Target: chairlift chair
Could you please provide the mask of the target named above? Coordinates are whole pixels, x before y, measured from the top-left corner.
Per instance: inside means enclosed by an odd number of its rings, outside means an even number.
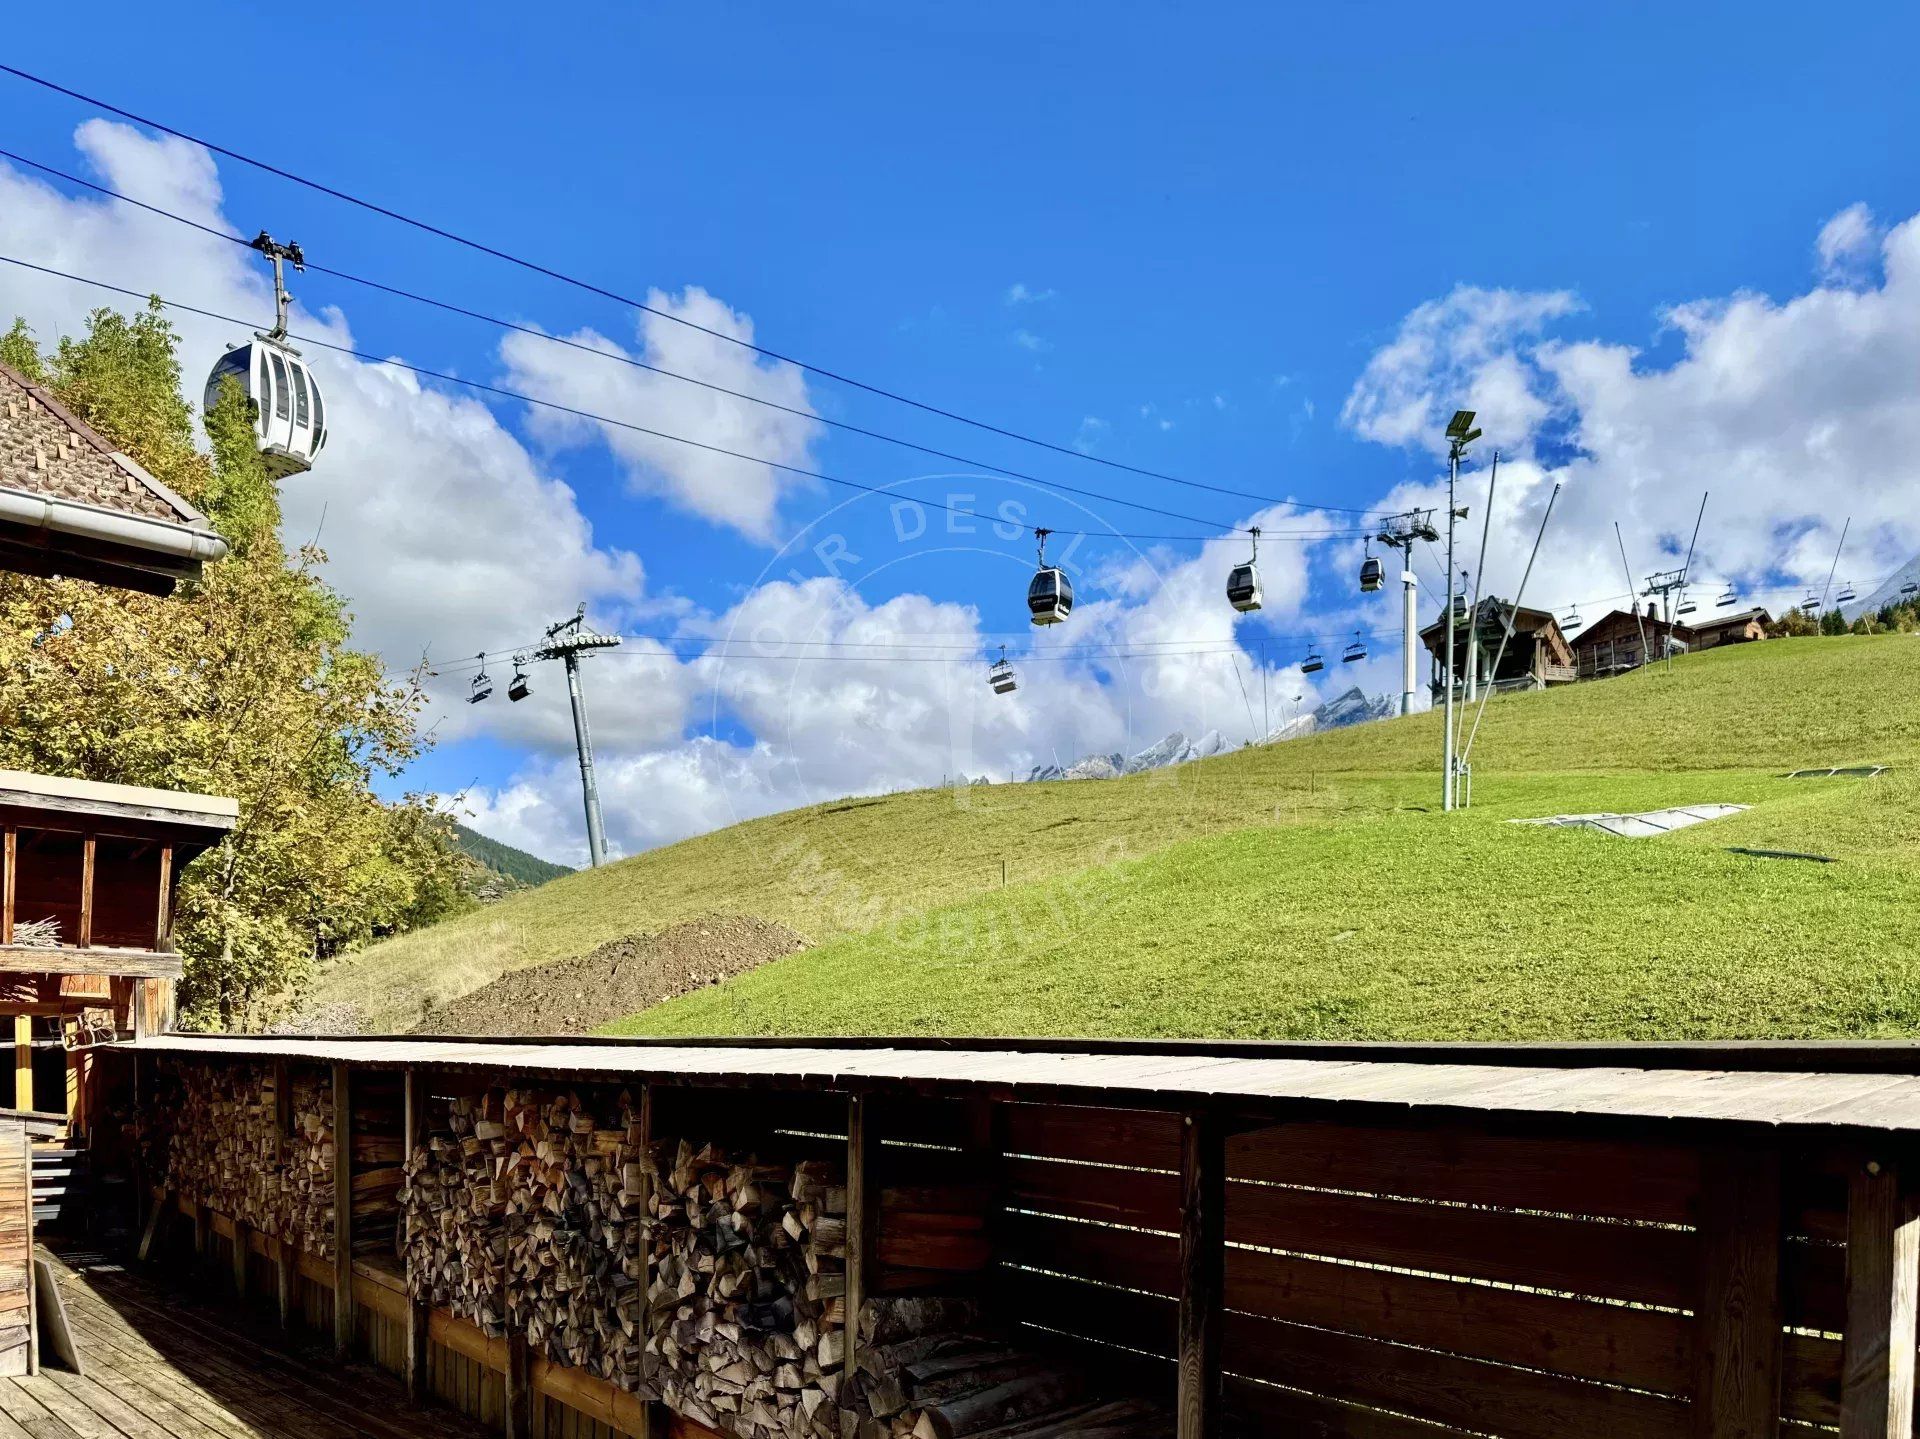
[[[1856,597],[1856,591],[1851,582],[1843,583],[1841,590],[1834,598],[1836,604],[1845,604],[1853,601]]]
[[[1578,629],[1584,624],[1577,607],[1572,609],[1561,619],[1560,624],[1563,632]]]
[[[319,384],[298,350],[288,344],[286,327],[290,297],[283,284],[283,263],[290,260],[297,271],[304,271],[304,256],[298,244],[279,245],[264,231],[250,244],[272,262],[276,297],[276,321],[272,329],[228,350],[214,365],[203,393],[203,415],[218,403],[225,381],[232,379],[247,397],[264,467],[272,479],[282,479],[307,471],[327,441],[326,414]]]
[[[468,703],[476,704],[489,698],[492,693],[492,683],[485,669],[484,652],[476,657],[480,665],[479,672],[473,677]]]
[[[1070,581],[1060,568],[1046,566],[1044,554],[1045,540],[1050,531],[1046,529],[1035,529],[1039,558],[1037,571],[1029,585],[1028,602],[1031,623],[1036,626],[1052,625],[1064,622],[1070,614],[1073,601],[1073,591]]]
[[[1302,673],[1315,673],[1324,669],[1324,663],[1316,648],[1310,645],[1307,657],[1301,666]]]
[[[531,692],[528,678],[524,671],[524,657],[516,655],[513,660],[514,672],[510,679],[507,695],[511,702],[518,702],[528,697]]]
[[[1263,605],[1263,593],[1257,567],[1257,546],[1260,530],[1255,528],[1250,531],[1252,542],[1252,553],[1248,562],[1231,568],[1226,585],[1226,594],[1232,608],[1238,612],[1258,611]]]
[[[1348,644],[1342,656],[1342,663],[1352,663],[1366,658],[1368,651],[1361,637],[1361,631],[1355,631],[1355,640]]]
[[[1002,645],[999,659],[989,667],[988,681],[993,691],[998,694],[1013,693],[1018,687],[1015,673],[1006,656],[1006,646]]]
[[[1697,603],[1683,593],[1680,603],[1676,611],[1677,616],[1685,616],[1696,612],[1698,608]]]
[[[1920,592],[1920,583],[1912,582],[1908,582],[1903,584],[1899,592],[1902,596],[1911,596]]]
[[[1728,587],[1719,597],[1717,601],[1717,607],[1730,607],[1738,602],[1738,593],[1733,589]]]

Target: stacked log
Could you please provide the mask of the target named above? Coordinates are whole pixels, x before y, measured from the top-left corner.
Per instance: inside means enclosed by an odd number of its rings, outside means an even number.
[[[507,1205],[508,1258],[507,1303],[510,1322],[526,1334],[530,1350],[637,1392],[642,1386],[643,1303],[646,1259],[643,1235],[644,1165],[640,1122],[629,1095],[622,1093],[605,1114],[596,1115],[578,1094],[550,1095],[510,1091],[505,1102],[507,1137],[515,1145]]]
[[[180,1071],[170,1117],[158,1122],[169,1130],[168,1183],[177,1193],[201,1205],[269,1233],[282,1233],[288,1217],[283,1201],[283,1172],[271,1068],[237,1063],[229,1066],[189,1066]]]
[[[683,1415],[746,1439],[833,1439],[842,1432],[839,1398],[846,1355],[846,1190],[843,1170],[822,1159],[781,1165],[682,1141],[658,1152],[652,1176],[651,1280],[647,1295],[646,1353],[654,1361],[653,1382],[661,1398]]]
[[[1004,1439],[1171,1439],[1172,1425],[1164,1411],[1142,1401],[1102,1401],[1090,1398],[1090,1387],[1081,1372],[1013,1341],[987,1324],[980,1306],[972,1300],[931,1297],[879,1297],[864,1304],[860,1317],[857,1373],[842,1392],[852,1421],[849,1431],[860,1439],[966,1439],[989,1435]]]
[[[318,1067],[302,1067],[290,1072],[290,1100],[291,1131],[285,1141],[281,1228],[275,1231],[308,1253],[331,1259],[334,1248],[334,1109],[331,1073]]]
[[[476,1097],[455,1097],[408,1159],[400,1196],[400,1230],[409,1290],[414,1297],[477,1325],[492,1336],[504,1333],[507,1238],[505,1220],[510,1184],[506,1170],[515,1157],[497,1091]]]

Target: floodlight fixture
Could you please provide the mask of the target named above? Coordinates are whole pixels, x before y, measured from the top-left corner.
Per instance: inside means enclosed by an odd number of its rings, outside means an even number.
[[[1446,435],[1450,440],[1464,444],[1477,437],[1481,432],[1473,427],[1475,412],[1467,410],[1457,410],[1446,428]]]

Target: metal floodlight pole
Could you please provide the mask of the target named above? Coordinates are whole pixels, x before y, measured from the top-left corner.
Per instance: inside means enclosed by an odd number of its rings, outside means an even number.
[[[1454,583],[1458,476],[1461,457],[1466,445],[1482,433],[1473,427],[1474,411],[1457,410],[1447,427],[1449,465],[1447,519],[1447,594],[1443,620],[1446,634],[1444,677],[1443,747],[1444,751],[1443,810],[1450,813],[1456,806],[1455,729],[1455,669],[1456,627],[1454,623],[1452,587]]]

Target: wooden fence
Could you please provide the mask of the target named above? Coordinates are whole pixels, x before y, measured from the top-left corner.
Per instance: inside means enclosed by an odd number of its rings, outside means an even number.
[[[914,1095],[696,1089],[653,1082],[646,1110],[656,1133],[714,1133],[743,1148],[777,1132],[845,1151],[850,1191],[885,1185],[891,1155],[933,1152],[992,1193],[991,1260],[971,1283],[1030,1343],[1069,1355],[1115,1393],[1145,1393],[1176,1411],[1180,1439],[1225,1433],[1314,1435],[1329,1439],[1566,1439],[1747,1439],[1777,1435],[1883,1439],[1910,1433],[1920,1248],[1915,1155],[1899,1135],[1867,1147],[1825,1136],[1566,1117],[1328,1120],[1324,1106],[1292,1120],[1202,1107],[1143,1110]],[[694,1430],[607,1382],[527,1355],[524,1338],[495,1336],[409,1300],[403,1276],[356,1238],[352,1213],[339,1215],[335,1256],[322,1261],[181,1201],[205,1258],[285,1316],[406,1379],[411,1389],[505,1432],[592,1439]],[[888,1233],[873,1202],[849,1210],[848,1298],[914,1287],[915,1236]],[[399,1132],[417,1139],[429,1095],[473,1089],[475,1077],[410,1071],[367,1078],[337,1064],[338,1113],[368,1114],[354,1088],[392,1096]]]

